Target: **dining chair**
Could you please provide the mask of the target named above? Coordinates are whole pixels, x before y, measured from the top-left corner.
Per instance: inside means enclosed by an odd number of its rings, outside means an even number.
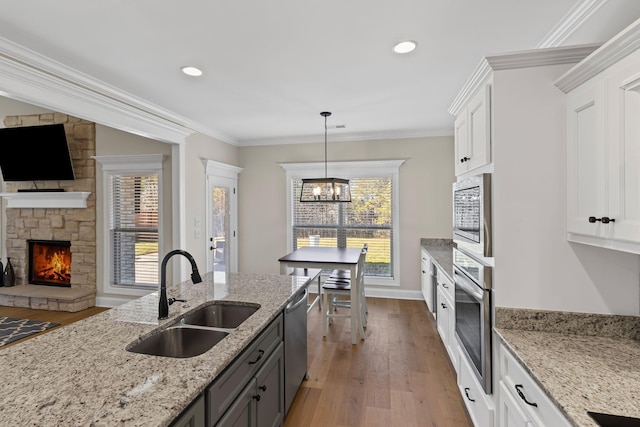
[[[331,324],[334,317],[349,317],[353,315],[357,315],[361,338],[364,338],[364,327],[366,327],[366,321],[367,314],[366,301],[364,293],[364,268],[368,246],[366,243],[361,252],[356,269],[356,278],[352,284],[350,270],[333,270],[329,277],[325,281],[322,286],[324,298],[323,321],[323,336],[326,336],[329,324]],[[359,306],[354,308],[351,299],[351,286],[356,285],[359,293]],[[337,308],[345,308],[349,310],[349,313],[337,312]]]
[[[330,273],[329,278],[330,279],[345,281],[350,281],[350,270],[341,270],[335,269]],[[364,289],[364,268],[363,266],[362,285],[360,288],[361,292],[361,300],[363,304],[363,324],[366,328],[367,320],[368,309],[367,307]],[[337,295],[334,296],[332,301],[334,308],[341,307],[350,308],[350,299],[339,299]],[[365,260],[366,258],[366,253],[368,250],[368,245],[366,242],[363,246],[363,250],[365,253]]]

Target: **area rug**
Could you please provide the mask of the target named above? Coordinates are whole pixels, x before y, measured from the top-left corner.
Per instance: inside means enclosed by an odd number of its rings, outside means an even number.
[[[59,325],[59,323],[38,321],[26,319],[21,319],[5,317],[0,317],[0,347],[37,333],[54,327]]]

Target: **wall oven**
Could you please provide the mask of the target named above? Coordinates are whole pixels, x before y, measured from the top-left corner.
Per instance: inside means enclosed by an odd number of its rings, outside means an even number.
[[[492,345],[491,341],[492,331],[492,299],[491,295],[492,267],[480,262],[455,248],[453,250],[455,293],[455,333],[463,354],[467,357],[482,387],[487,394],[492,394]]]
[[[458,181],[453,184],[453,239],[458,247],[481,258],[492,258],[491,225],[491,174],[486,173]]]

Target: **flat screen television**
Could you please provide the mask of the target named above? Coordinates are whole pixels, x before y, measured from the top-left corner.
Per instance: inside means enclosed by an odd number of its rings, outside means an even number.
[[[4,181],[33,181],[56,180],[71,180],[75,179],[72,163],[63,124],[26,127],[4,128],[0,129],[0,149],[2,153],[0,157],[0,167]]]

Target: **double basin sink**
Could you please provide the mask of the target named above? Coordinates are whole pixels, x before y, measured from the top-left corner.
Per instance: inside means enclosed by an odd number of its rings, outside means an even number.
[[[130,345],[125,349],[131,352],[150,355],[178,358],[188,358],[202,354],[210,349],[224,338],[260,308],[256,305],[242,305],[220,301],[214,301],[205,304],[192,312],[182,316],[168,327],[136,343]]]

